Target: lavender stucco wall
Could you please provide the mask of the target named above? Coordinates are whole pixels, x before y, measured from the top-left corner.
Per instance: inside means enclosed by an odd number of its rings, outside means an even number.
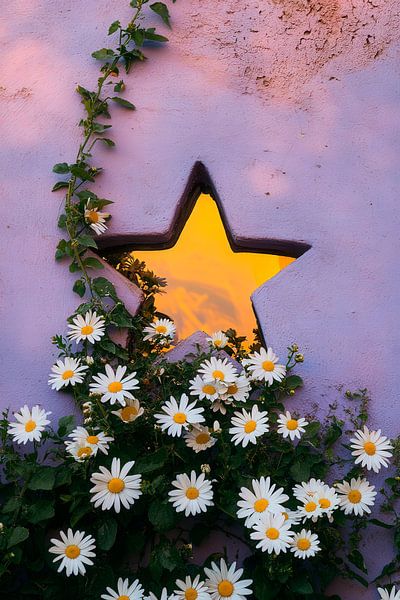
[[[199,159],[209,169],[234,236],[304,241],[313,249],[254,293],[253,301],[267,341],[281,353],[295,339],[308,358],[302,370],[308,383],[300,398],[289,402],[306,410],[316,401],[323,408],[339,397],[337,386],[370,388],[372,396],[372,422],[390,435],[398,434],[398,344],[399,268],[398,153],[400,101],[396,2],[285,2],[184,0],[173,5],[174,25],[168,50],[148,50],[149,63],[135,68],[127,80],[128,96],[138,107],[137,113],[113,111],[113,132],[118,144],[114,151],[101,150],[100,163],[107,163],[107,172],[98,181],[99,192],[116,200],[111,227],[112,235],[166,234],[192,166]],[[48,390],[47,374],[54,357],[50,336],[63,330],[65,317],[74,309],[77,297],[71,292],[72,276],[52,259],[59,234],[55,224],[62,205],[61,195],[51,194],[53,163],[72,158],[78,141],[79,100],[73,91],[77,83],[90,87],[97,76],[97,65],[90,58],[91,51],[107,44],[105,32],[111,20],[129,15],[124,2],[57,0],[15,0],[3,7],[0,23],[2,42],[1,114],[2,118],[1,238],[2,254],[1,296],[2,308],[2,406],[41,402],[57,416],[72,408],[67,397]],[[373,576],[390,551],[385,540],[376,540],[372,531],[366,543],[375,548],[368,556]],[[375,592],[346,587],[343,598],[376,598]],[[382,556],[377,559],[376,544],[381,541]]]

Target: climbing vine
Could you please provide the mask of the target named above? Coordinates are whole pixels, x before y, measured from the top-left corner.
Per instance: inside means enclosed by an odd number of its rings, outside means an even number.
[[[104,265],[90,250],[99,250],[95,239],[106,231],[111,214],[104,211],[113,201],[98,197],[91,187],[103,170],[95,164],[93,154],[98,142],[113,148],[109,122],[112,103],[131,111],[136,107],[124,97],[125,84],[119,71],[131,72],[136,62],[145,60],[146,44],[164,44],[168,40],[145,22],[152,10],[168,26],[170,13],[165,3],[131,0],[132,18],[126,26],[115,20],[107,32],[117,44],[93,52],[92,57],[102,63],[96,89],[77,88],[85,113],[79,125],[83,134],[73,163],[57,163],[52,171],[63,176],[52,189],[65,191],[65,205],[57,225],[66,233],[56,248],[56,260],[68,262],[70,272],[79,274],[72,288],[83,301],[66,321],[66,331],[52,338],[59,355],[50,371],[49,386],[61,395],[70,393],[81,414],[80,425],[72,415],[63,416],[55,425],[50,412],[39,405],[23,407],[13,415],[5,410],[0,425],[0,459],[5,474],[0,489],[0,598],[66,598],[142,600],[145,593],[150,600],[173,598],[188,600],[241,600],[252,594],[257,600],[313,598],[328,598],[326,589],[336,576],[353,579],[368,587],[369,580],[362,552],[362,533],[367,526],[395,530],[396,558],[385,567],[378,581],[392,579],[398,570],[400,541],[396,500],[399,495],[399,443],[368,427],[368,390],[345,393],[347,426],[334,407],[322,422],[313,413],[300,415],[294,401],[304,381],[297,372],[305,358],[296,344],[290,344],[282,361],[271,348],[265,348],[259,333],[250,344],[233,329],[216,332],[181,360],[170,360],[167,351],[173,347],[176,334],[173,320],[157,311],[157,294],[165,292],[166,282],[129,254],[109,256],[111,264],[140,288],[144,299],[136,316],[129,314],[111,282],[96,273]],[[368,479],[370,474],[391,466],[395,469],[381,490],[383,518],[370,518],[379,493]],[[378,589],[381,599],[398,599],[396,590]],[[115,329],[127,333],[127,344],[121,344],[115,336]]]

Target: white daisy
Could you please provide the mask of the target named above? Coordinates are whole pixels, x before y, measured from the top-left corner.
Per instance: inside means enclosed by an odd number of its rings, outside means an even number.
[[[218,399],[211,403],[211,410],[214,412],[221,412],[224,416],[227,412],[227,407],[231,405],[233,401],[233,399],[221,400],[223,399]]]
[[[283,364],[278,364],[279,357],[273,352],[271,348],[267,350],[261,347],[260,351],[249,355],[249,359],[244,359],[242,363],[250,372],[253,379],[266,382],[270,387],[274,381],[281,382],[286,374],[286,368]]]
[[[289,436],[292,441],[296,438],[300,439],[301,435],[305,431],[304,427],[309,424],[304,418],[294,419],[289,411],[284,414],[280,414],[277,421],[279,424],[277,431],[280,434],[285,438]]]
[[[167,433],[173,437],[177,436],[181,436],[183,427],[186,430],[190,424],[197,424],[205,421],[203,414],[204,410],[202,407],[198,408],[196,402],[189,403],[189,400],[186,394],[182,394],[179,403],[179,405],[173,396],[161,407],[162,413],[155,414],[154,416],[163,431],[167,430]]]
[[[229,432],[232,436],[232,441],[237,445],[240,443],[243,447],[247,446],[249,442],[256,444],[256,438],[269,431],[268,420],[268,413],[265,411],[259,411],[257,405],[254,405],[250,412],[244,409],[240,412],[235,412],[231,420],[233,427],[229,429]]]
[[[205,398],[212,401],[219,398],[219,394],[225,390],[225,386],[224,386],[219,382],[208,382],[200,376],[198,374],[194,379],[190,381],[190,394],[196,396],[201,400]]]
[[[270,477],[262,477],[258,480],[253,478],[252,483],[253,491],[245,487],[242,487],[239,495],[241,499],[237,504],[239,508],[237,514],[239,518],[246,518],[245,526],[250,527],[255,523],[261,519],[265,512],[270,512],[276,514],[281,513],[285,510],[283,504],[289,500],[289,497],[283,493],[283,488],[276,489],[276,485],[271,483]]]
[[[317,535],[312,533],[310,530],[302,529],[300,533],[296,533],[294,537],[291,542],[291,551],[293,552],[295,557],[304,559],[315,556],[316,553],[320,551],[319,540]]]
[[[219,566],[214,562],[211,563],[211,568],[203,568],[208,579],[206,581],[212,600],[224,600],[228,598],[231,600],[245,600],[245,597],[251,595],[252,591],[249,587],[254,581],[250,579],[240,579],[243,573],[243,569],[236,569],[236,562],[232,563],[229,568],[224,559],[221,559]]]
[[[176,332],[176,328],[173,322],[166,318],[161,319],[156,319],[151,325],[144,328],[144,333],[146,334],[143,339],[146,341],[149,340],[163,339],[172,340],[174,339]]]
[[[136,398],[130,399],[129,398],[125,400],[125,406],[120,409],[115,411],[111,411],[111,413],[117,416],[125,423],[130,423],[134,421],[144,413],[144,409],[140,405],[139,401]]]
[[[114,507],[115,511],[119,514],[121,504],[128,509],[142,493],[141,489],[141,475],[128,475],[128,473],[136,461],[129,461],[120,469],[120,458],[113,458],[111,467],[111,471],[102,466],[99,467],[101,472],[93,474],[90,480],[94,485],[89,492],[94,495],[91,499],[95,508],[101,506],[102,510],[108,510]]]
[[[371,432],[365,425],[363,430],[359,430],[355,432],[355,437],[350,440],[353,450],[352,455],[356,457],[355,464],[361,463],[361,466],[378,473],[382,466],[386,467],[390,464],[388,459],[393,456],[390,451],[394,448],[387,437],[381,435],[381,430]]]
[[[216,438],[212,436],[208,427],[200,425],[196,425],[189,431],[185,432],[184,436],[185,440],[187,446],[191,448],[197,453],[198,453],[211,447],[217,442]]]
[[[238,374],[234,366],[229,362],[227,358],[222,359],[213,357],[200,364],[199,372],[203,377],[204,380],[208,382],[222,382],[228,385],[236,381]]]
[[[314,523],[322,516],[323,512],[321,505],[320,507],[318,496],[311,496],[303,498],[301,505],[298,506],[297,511],[298,514],[304,522],[308,519],[312,519]]]
[[[13,437],[13,441],[20,444],[26,444],[27,442],[40,441],[43,432],[45,428],[51,422],[46,418],[52,412],[43,410],[37,405],[33,406],[31,411],[26,404],[19,411],[14,413],[14,416],[17,422],[10,422],[7,432]]]
[[[301,522],[301,516],[297,513],[299,512],[292,510],[286,509],[281,513],[284,517],[286,522],[290,524],[291,527],[297,525]]]
[[[296,499],[302,501],[308,497],[312,497],[321,493],[323,489],[326,484],[321,480],[313,478],[307,482],[303,482],[300,484],[296,484],[293,489],[293,494]]]
[[[80,442],[66,441],[65,443],[67,452],[72,455],[74,459],[78,462],[83,462],[90,457],[95,456],[95,453],[92,446],[89,445],[84,442]]]
[[[245,374],[241,374],[235,381],[227,386],[225,386],[225,390],[220,394],[220,398],[225,401],[229,400],[233,401],[245,402],[249,396],[251,385]]]
[[[173,594],[169,595],[167,590],[168,589],[164,587],[161,592],[159,599],[153,592],[149,592],[149,595],[144,599],[147,600],[174,600],[174,596]]]
[[[110,401],[111,406],[117,402],[118,402],[123,406],[127,405],[126,404],[125,398],[134,399],[133,395],[129,392],[138,388],[138,380],[135,378],[136,372],[131,373],[124,378],[127,367],[125,366],[118,366],[115,372],[111,366],[107,364],[105,366],[106,374],[99,373],[93,377],[94,381],[95,382],[90,384],[90,391],[96,393],[102,394],[101,399],[103,403]]]
[[[264,553],[266,550],[269,554],[274,553],[278,555],[281,552],[285,552],[289,547],[294,534],[290,529],[291,525],[282,514],[275,514],[265,512],[261,520],[257,521],[253,526],[253,531],[250,535],[251,538],[258,541],[256,547],[261,549]]]
[[[110,214],[105,212],[100,212],[97,207],[91,207],[90,200],[86,203],[85,212],[85,219],[86,223],[88,223],[90,228],[94,230],[97,235],[99,235],[103,233],[107,230],[107,226],[105,224],[106,220],[110,217]]]
[[[68,338],[78,343],[82,340],[86,340],[92,343],[94,343],[102,338],[105,333],[105,320],[101,317],[97,316],[97,313],[90,310],[84,316],[78,315],[73,318],[73,323],[68,325],[68,326],[71,331],[68,335]]]
[[[332,512],[337,509],[340,503],[339,497],[334,489],[327,485],[322,487],[319,493],[316,497],[318,500],[319,505],[322,510],[322,513],[331,516]]]
[[[93,565],[91,558],[95,557],[94,548],[95,550],[95,539],[90,535],[86,536],[84,532],[76,531],[75,533],[69,528],[66,535],[63,531],[60,531],[61,540],[55,539],[51,539],[51,543],[55,544],[49,548],[49,552],[57,555],[53,560],[53,562],[61,561],[57,571],[60,572],[65,568],[67,577],[71,575],[85,574],[86,570],[86,565]]]
[[[176,489],[169,492],[169,501],[172,502],[174,507],[177,512],[181,512],[185,511],[185,516],[194,515],[202,512],[206,512],[208,507],[213,505],[213,492],[211,482],[205,479],[204,472],[197,476],[193,469],[190,476],[183,474],[178,474],[176,480],[171,483]]]
[[[198,574],[193,580],[188,575],[185,579],[185,581],[181,580],[176,580],[176,585],[179,589],[174,591],[174,595],[176,600],[210,600],[211,598],[208,592],[208,588],[203,581],[200,581],[200,577]]]
[[[229,341],[228,337],[222,331],[218,331],[213,333],[212,333],[210,337],[207,338],[207,342],[208,340],[215,348],[220,349],[224,348],[228,343]]]
[[[81,365],[80,359],[70,358],[72,357],[67,357],[63,360],[59,359],[55,365],[53,365],[49,376],[50,378],[48,382],[52,389],[60,390],[61,388],[70,384],[73,386],[78,383],[83,383],[84,373],[89,367],[85,365]]]
[[[105,433],[100,431],[95,433],[90,434],[84,427],[79,426],[70,433],[68,437],[72,439],[74,442],[91,447],[95,456],[99,450],[100,451],[107,456],[109,447],[109,442],[114,441],[114,438],[106,435]]]
[[[374,505],[375,497],[377,493],[374,486],[370,485],[368,481],[364,478],[358,477],[357,479],[353,478],[351,479],[350,483],[346,482],[336,484],[340,500],[340,506],[346,515],[354,513],[355,515],[360,516],[371,511],[369,507]]]
[[[380,600],[400,600],[400,590],[396,592],[396,587],[392,586],[391,590],[386,589],[382,588],[377,588],[377,590],[380,595]]]
[[[128,578],[124,579],[120,577],[117,583],[117,592],[109,587],[106,588],[107,593],[101,595],[101,599],[106,600],[142,600],[144,593],[143,588],[137,579],[130,585]]]

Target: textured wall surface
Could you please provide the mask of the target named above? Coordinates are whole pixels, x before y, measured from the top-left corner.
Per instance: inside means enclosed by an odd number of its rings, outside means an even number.
[[[173,30],[168,50],[149,49],[149,63],[135,68],[127,80],[127,97],[139,107],[135,114],[114,109],[113,132],[118,144],[114,151],[102,150],[100,161],[107,162],[107,172],[98,181],[98,191],[116,200],[110,232],[113,236],[168,235],[175,209],[194,163],[199,160],[208,168],[234,237],[305,242],[313,247],[297,261],[255,292],[253,299],[267,341],[282,355],[289,342],[296,340],[308,358],[302,370],[308,383],[300,399],[290,399],[290,407],[300,406],[307,411],[315,402],[323,408],[341,397],[337,388],[369,387],[372,395],[372,421],[390,435],[398,434],[398,359],[399,253],[398,168],[399,145],[398,2],[394,0],[302,0],[228,1],[186,0],[173,5]],[[73,92],[77,82],[90,88],[98,74],[90,52],[107,44],[105,32],[111,20],[128,17],[127,1],[85,0],[85,20],[79,0],[15,0],[3,7],[0,23],[2,50],[2,80],[0,89],[2,133],[1,223],[2,271],[1,281],[3,362],[1,404],[17,406],[39,402],[58,415],[72,408],[68,396],[49,391],[46,378],[54,357],[50,336],[63,330],[65,317],[72,311],[78,298],[71,291],[72,278],[64,267],[54,263],[53,252],[60,234],[55,225],[62,203],[60,195],[50,193],[53,163],[72,159],[78,142],[79,99]],[[389,547],[378,552],[376,530],[366,539],[372,576],[378,570]],[[346,586],[342,596],[348,600],[376,598],[376,592]]]

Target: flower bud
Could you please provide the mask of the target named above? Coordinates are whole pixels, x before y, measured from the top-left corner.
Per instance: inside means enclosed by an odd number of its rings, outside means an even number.
[[[207,474],[209,474],[211,472],[211,468],[209,464],[206,463],[201,465],[201,472]]]
[[[298,350],[299,349],[297,344],[293,343],[291,347],[291,349],[293,352],[297,352]]]
[[[299,353],[295,355],[295,360],[296,362],[300,362],[300,363],[304,361],[304,355]]]
[[[289,395],[292,396],[296,395],[295,394],[295,390],[294,389],[290,389],[289,391]]]
[[[94,364],[94,360],[93,357],[88,355],[87,357],[86,355],[85,361],[88,366],[90,366]]]

